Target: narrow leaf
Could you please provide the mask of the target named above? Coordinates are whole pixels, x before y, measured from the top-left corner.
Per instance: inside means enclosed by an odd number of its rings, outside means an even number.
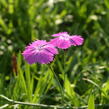
[[[90,95],[88,103],[88,109],[95,109],[94,100],[94,95],[92,95],[94,94]]]

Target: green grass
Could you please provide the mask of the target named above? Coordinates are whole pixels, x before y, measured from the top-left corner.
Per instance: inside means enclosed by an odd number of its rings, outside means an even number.
[[[4,95],[14,100],[23,102],[36,103],[50,105],[54,105],[67,106],[71,109],[73,107],[77,107],[88,106],[87,109],[105,109],[109,108],[108,104],[109,102],[109,40],[109,30],[108,32],[109,24],[109,0],[57,0],[53,3],[51,3],[47,0],[0,0],[0,94]],[[29,65],[25,62],[21,54],[21,53],[26,45],[37,39],[50,40],[52,36],[50,35],[61,31],[67,31],[71,34],[79,34],[83,36],[85,40],[84,45],[80,47],[72,47],[65,51],[65,59],[63,64],[63,51],[60,50],[60,54],[56,56],[52,66],[55,72],[58,77],[64,91],[64,102],[62,99],[61,91],[52,73],[47,65],[41,65],[37,64]],[[23,105],[15,105],[11,104],[7,101],[0,97],[0,106],[2,106],[9,103],[9,106],[5,109],[12,109],[16,106],[20,109],[43,109],[43,107],[38,107]],[[15,72],[15,67],[12,63],[17,62],[17,72]],[[103,104],[102,106],[98,106],[95,104]],[[64,77],[64,73],[66,74]]]

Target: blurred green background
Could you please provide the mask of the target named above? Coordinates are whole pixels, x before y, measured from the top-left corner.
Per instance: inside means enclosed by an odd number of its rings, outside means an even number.
[[[31,98],[32,94],[35,89],[33,88],[33,92],[25,99],[24,95],[22,95],[22,89],[18,91],[18,86],[16,78],[18,79],[18,75],[23,76],[24,82],[26,82],[25,77],[26,74],[20,75],[19,72],[29,72],[29,75],[34,75],[32,77],[36,83],[31,87],[35,87],[38,83],[39,79],[34,78],[41,78],[39,71],[43,72],[48,71],[46,66],[38,67],[41,65],[35,65],[29,66],[22,58],[21,53],[24,49],[25,46],[33,41],[38,39],[45,40],[49,41],[51,39],[51,35],[55,33],[60,32],[66,31],[72,34],[78,34],[83,36],[85,40],[84,45],[80,47],[71,47],[66,54],[66,61],[65,65],[66,65],[65,69],[62,68],[63,64],[62,63],[62,56],[60,55],[57,62],[54,62],[55,70],[59,76],[60,80],[63,80],[60,73],[64,70],[67,74],[68,77],[66,83],[66,90],[69,90],[70,87],[72,91],[66,91],[67,95],[66,100],[66,104],[70,104],[74,106],[79,106],[87,104],[87,101],[90,94],[92,91],[95,95],[95,103],[109,103],[109,43],[109,0],[0,0],[0,94],[4,94],[11,98],[24,101],[30,98],[28,101],[34,102],[40,102],[40,101],[47,104],[59,104],[60,97],[58,100],[44,97],[42,100],[41,95],[47,94],[57,95],[56,88],[52,89],[50,85],[47,89],[45,86],[44,92],[46,88],[47,90],[44,94],[43,90],[39,97],[36,101]],[[45,75],[48,78],[46,73],[41,81],[44,81]],[[24,88],[28,84],[28,83],[21,87]],[[103,89],[103,91],[106,95],[101,94]],[[46,99],[51,100],[47,103]],[[11,90],[12,87],[17,87],[12,89],[15,91]],[[71,96],[73,92],[73,98]],[[77,99],[76,96],[80,96]],[[26,107],[24,108],[31,109]]]

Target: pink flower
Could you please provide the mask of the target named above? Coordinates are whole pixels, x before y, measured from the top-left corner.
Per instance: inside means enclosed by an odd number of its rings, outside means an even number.
[[[24,58],[29,64],[38,63],[43,64],[47,64],[53,61],[55,53],[56,54],[58,54],[58,52],[56,48],[51,44],[48,43],[44,40],[36,40],[36,41],[32,43],[26,47],[22,54],[23,54]]]
[[[57,37],[55,38],[50,40],[50,44],[52,44],[57,47],[62,49],[66,49],[72,46],[73,45],[74,46],[78,46],[83,44],[84,40],[80,35],[74,35],[70,36],[67,32],[61,32],[59,33],[51,35],[54,37]]]

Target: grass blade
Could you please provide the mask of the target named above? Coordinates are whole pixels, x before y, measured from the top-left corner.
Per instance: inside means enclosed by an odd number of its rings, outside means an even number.
[[[92,93],[89,98],[88,105],[88,109],[95,109],[94,100],[94,95]]]

